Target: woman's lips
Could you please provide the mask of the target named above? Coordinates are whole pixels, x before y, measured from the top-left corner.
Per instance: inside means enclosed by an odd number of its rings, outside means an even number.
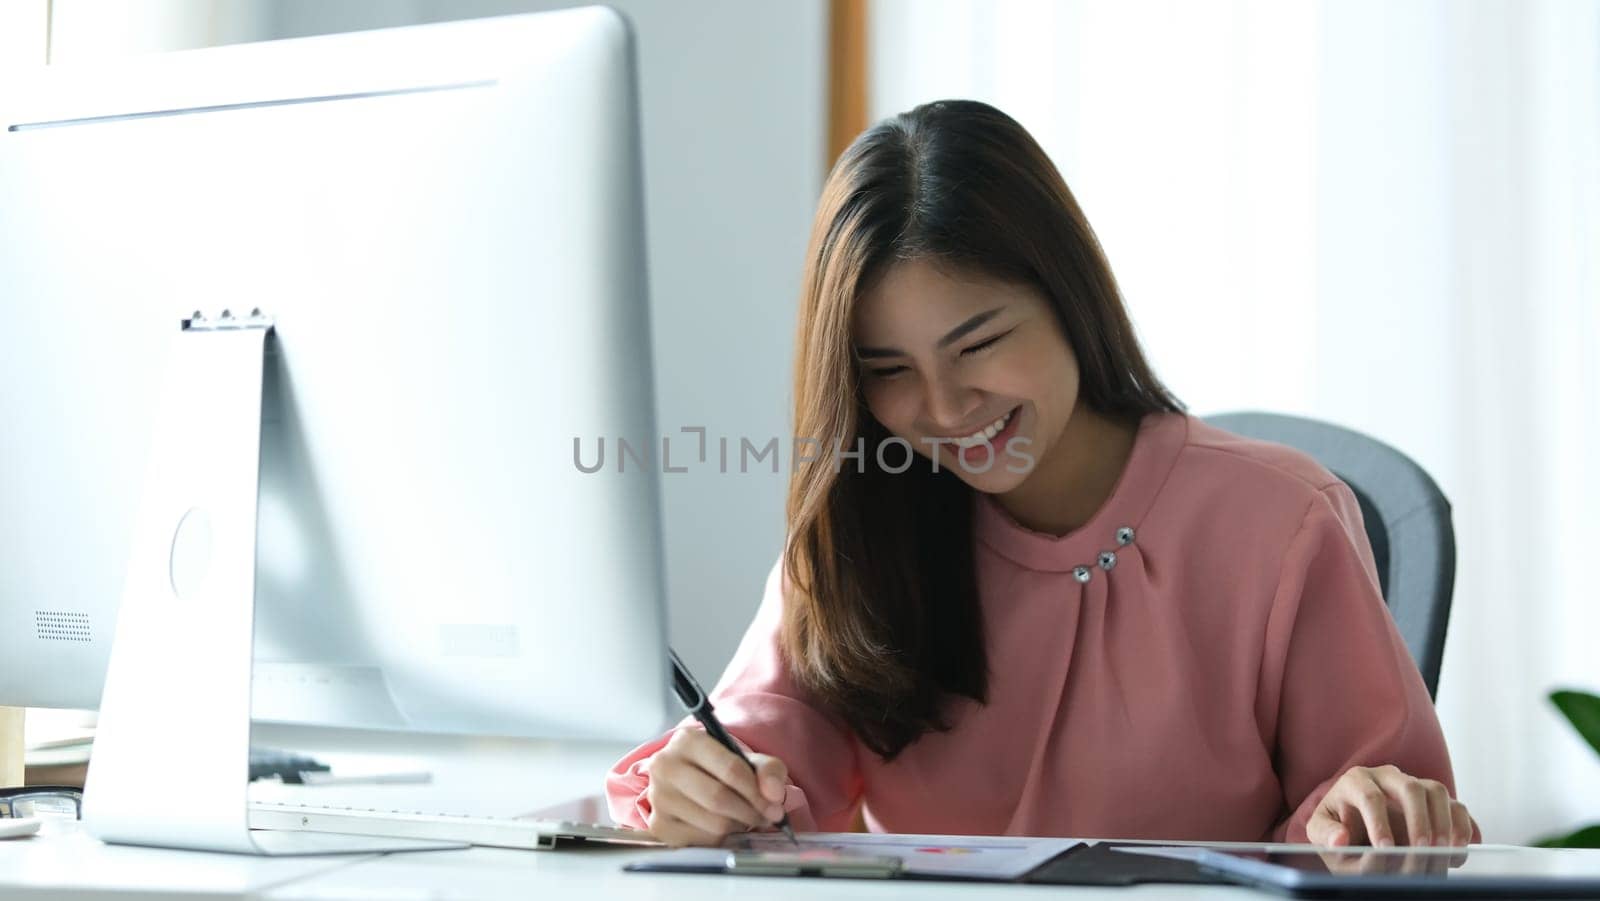
[[[992,467],[1004,449],[1006,442],[1018,431],[1020,424],[1020,407],[1012,409],[1004,428],[993,437],[986,442],[980,442],[967,448],[951,447],[958,455],[964,467],[971,471],[980,471],[986,462]]]

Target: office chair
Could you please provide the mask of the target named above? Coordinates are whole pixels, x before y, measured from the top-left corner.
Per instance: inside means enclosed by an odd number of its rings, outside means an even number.
[[[1432,698],[1436,690],[1453,590],[1455,567],[1455,544],[1449,503],[1431,477],[1405,454],[1372,438],[1340,426],[1299,417],[1271,413],[1241,412],[1204,417],[1210,424],[1242,436],[1287,445],[1310,455],[1350,487],[1359,503],[1376,564],[1382,594]]]

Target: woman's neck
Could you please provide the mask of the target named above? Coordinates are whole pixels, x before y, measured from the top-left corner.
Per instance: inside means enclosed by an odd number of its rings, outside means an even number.
[[[1138,424],[1107,418],[1081,405],[1073,414],[1044,459],[1039,460],[1033,473],[1018,488],[996,497],[1001,506],[1017,523],[1031,530],[1052,535],[1064,535],[1088,523],[1109,498],[1129,458],[1138,430]]]

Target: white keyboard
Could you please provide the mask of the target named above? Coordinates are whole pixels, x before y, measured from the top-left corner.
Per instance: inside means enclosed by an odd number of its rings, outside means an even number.
[[[249,824],[252,829],[269,829],[431,840],[518,849],[545,850],[555,847],[559,841],[581,840],[654,845],[658,843],[641,831],[574,821],[523,817],[495,817],[256,801],[249,805]]]

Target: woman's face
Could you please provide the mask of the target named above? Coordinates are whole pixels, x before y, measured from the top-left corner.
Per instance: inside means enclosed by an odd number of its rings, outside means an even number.
[[[1057,443],[1075,408],[1080,378],[1076,360],[1045,297],[1032,287],[956,270],[928,258],[896,263],[859,302],[851,328],[864,393],[870,412],[884,428],[941,469],[950,469],[974,489],[995,495],[1009,492],[1020,486]],[[885,465],[896,469],[905,461],[903,448],[885,452]]]

